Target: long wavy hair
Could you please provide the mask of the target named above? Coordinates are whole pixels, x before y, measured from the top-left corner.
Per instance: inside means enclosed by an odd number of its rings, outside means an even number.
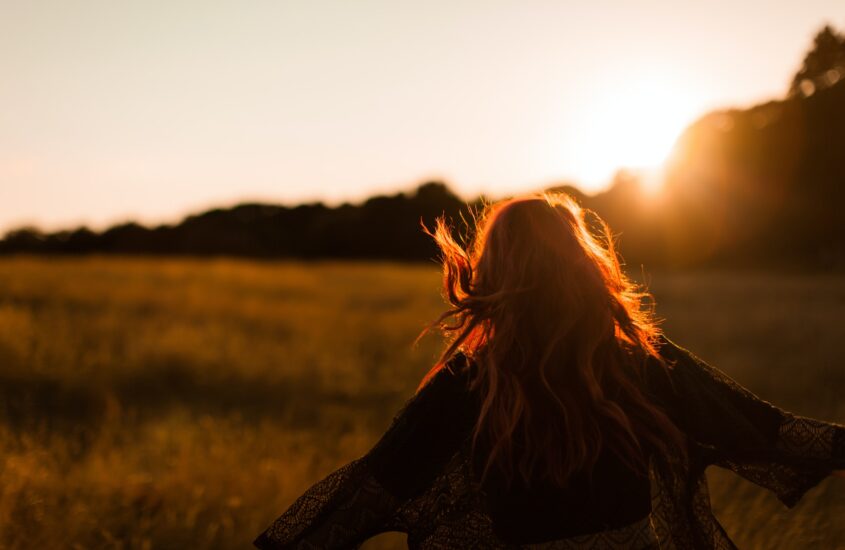
[[[548,193],[515,198],[492,204],[475,217],[468,246],[458,243],[445,219],[439,218],[431,234],[442,252],[444,294],[451,306],[434,324],[446,333],[448,342],[440,360],[424,379],[422,385],[460,351],[476,365],[470,386],[478,390],[481,404],[472,439],[474,454],[483,439],[488,445],[482,480],[497,466],[510,484],[516,474],[528,483],[540,479],[562,486],[575,472],[590,471],[605,447],[636,472],[647,469],[647,447],[668,453],[685,449],[683,436],[667,415],[645,395],[641,382],[647,360],[655,360],[665,367],[657,348],[660,332],[653,315],[653,300],[623,274],[609,227],[595,214],[582,208],[567,194]]]

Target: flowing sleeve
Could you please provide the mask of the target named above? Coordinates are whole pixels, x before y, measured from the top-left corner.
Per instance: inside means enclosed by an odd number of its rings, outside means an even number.
[[[677,425],[691,438],[710,452],[710,463],[730,469],[745,478],[772,491],[788,507],[794,506],[805,493],[834,471],[845,468],[845,426],[792,414],[763,400],[722,372],[666,338],[660,354],[670,362],[663,394],[668,396],[668,409]]]
[[[457,448],[463,436],[461,428],[466,425],[467,398],[462,380],[448,368],[443,368],[410,400],[395,417],[389,428],[374,447],[365,455],[333,472],[310,488],[301,496],[253,542],[260,549],[306,548],[311,549],[356,548],[368,538],[386,531],[408,531],[409,525],[403,514],[403,505],[427,488]]]

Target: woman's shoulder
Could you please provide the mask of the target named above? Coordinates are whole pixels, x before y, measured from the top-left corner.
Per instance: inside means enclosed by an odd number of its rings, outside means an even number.
[[[399,415],[413,422],[418,422],[428,425],[433,425],[444,424],[438,420],[467,414],[472,405],[470,385],[474,368],[474,363],[469,357],[459,352],[445,361],[438,364],[425,376],[416,392],[406,403]]]
[[[463,428],[474,416],[477,407],[471,387],[474,364],[472,360],[462,353],[458,353],[433,369],[425,378],[416,393],[406,404],[399,416],[404,418],[408,424],[414,426],[417,432],[434,434]]]
[[[710,364],[694,353],[662,334],[657,343],[659,359],[651,362],[650,377],[653,382],[655,378],[660,382],[670,382],[673,390],[677,391],[679,385],[690,390],[704,390],[704,388],[713,386],[722,387],[736,393],[755,397],[724,372],[718,368]]]
[[[394,495],[405,497],[416,494],[428,486],[466,439],[474,422],[475,405],[463,380],[462,370],[458,369],[460,359],[454,359],[440,365],[432,371],[418,390],[405,404],[394,418],[390,427],[370,454],[370,464],[379,482]],[[415,472],[412,476],[407,475],[409,471]]]
[[[469,391],[469,387],[477,370],[476,362],[463,352],[459,351],[445,361],[437,365],[425,378],[420,388],[420,392],[435,393],[447,392],[452,393],[465,393]]]
[[[696,357],[689,351],[661,333],[655,343],[657,355],[648,357],[643,374],[643,381],[652,398],[656,400],[664,407],[674,409],[681,405],[685,391],[695,387],[695,376],[689,370],[698,368]]]
[[[665,382],[687,372],[690,368],[698,369],[706,364],[694,354],[665,335],[661,334],[654,343],[658,356],[651,356],[647,362],[646,376],[652,382]]]
[[[704,360],[689,349],[661,333],[657,340],[656,346],[661,357],[668,362],[670,367],[676,364],[681,363],[700,367],[711,368]]]

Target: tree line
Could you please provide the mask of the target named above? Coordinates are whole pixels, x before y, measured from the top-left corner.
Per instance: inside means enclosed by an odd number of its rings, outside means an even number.
[[[638,175],[620,171],[606,192],[588,196],[569,184],[549,188],[570,193],[584,206],[600,214],[619,235],[619,248],[628,263],[644,263],[651,266],[797,264],[813,267],[845,267],[845,218],[840,211],[845,202],[845,35],[826,25],[818,34],[783,98],[746,109],[730,109],[709,113],[692,124],[679,139],[667,168],[662,193],[655,198],[644,192]],[[431,260],[437,256],[436,247],[420,226],[431,226],[438,215],[455,221],[456,230],[464,230],[461,221],[482,207],[485,199],[462,200],[443,182],[425,182],[413,191],[373,197],[360,204],[329,207],[319,202],[296,206],[250,203],[193,214],[177,224],[148,227],[135,223],[119,224],[99,233],[85,228],[45,233],[30,227],[11,230],[0,242],[0,253],[193,255],[200,256],[224,255],[257,258]]]

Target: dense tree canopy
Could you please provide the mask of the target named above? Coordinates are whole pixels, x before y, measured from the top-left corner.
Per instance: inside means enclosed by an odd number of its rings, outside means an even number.
[[[791,84],[789,92],[791,96],[801,95],[808,96],[818,90],[827,88],[845,77],[845,35],[839,33],[827,24],[815,36],[813,45],[804,58],[803,65],[795,75]]]

